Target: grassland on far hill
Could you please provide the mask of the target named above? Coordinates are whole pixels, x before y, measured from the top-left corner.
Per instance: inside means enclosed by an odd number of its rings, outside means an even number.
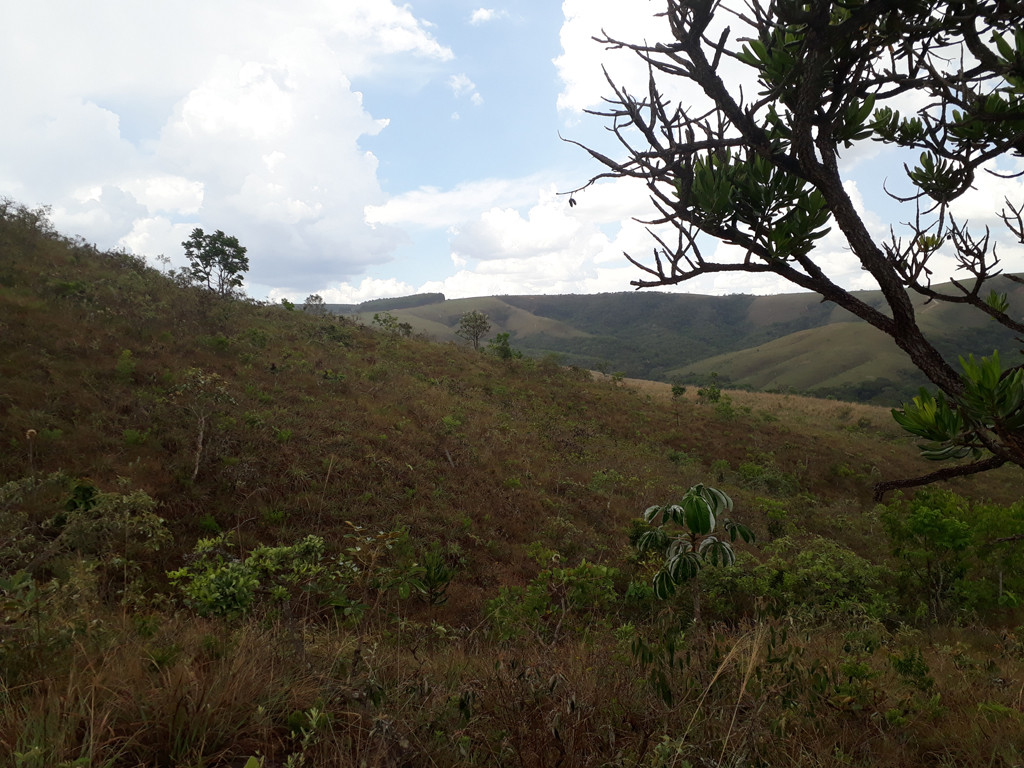
[[[645,292],[590,295],[534,296],[499,296],[445,301],[442,294],[426,294],[335,309],[370,325],[375,314],[391,311],[398,320],[438,341],[455,340],[460,316],[471,309],[489,314],[494,333],[509,333],[515,345],[531,357],[556,356],[562,363],[649,379],[703,384],[712,371],[735,387],[763,391],[800,392],[858,402],[892,405],[911,398],[927,381],[890,338],[840,308],[809,293],[764,296],[734,295],[721,297]],[[918,297],[916,311],[922,329],[954,366],[960,354],[990,355],[995,348],[1005,352],[1017,348],[1013,334],[967,306],[943,302],[927,303]],[[1024,312],[1024,286],[998,276],[990,287],[1006,294],[1011,313]],[[861,291],[858,299],[885,310],[879,292]],[[935,288],[953,295],[957,289],[947,284]]]
[[[77,766],[603,766],[1014,766],[1024,762],[1024,639],[1019,601],[1024,594],[1022,471],[1012,467],[874,505],[872,483],[931,470],[882,407],[726,390],[719,399],[557,364],[549,358],[501,360],[463,345],[407,337],[339,318],[210,295],[125,253],[104,252],[54,231],[43,214],[7,201],[0,205],[0,431],[0,763],[22,767]],[[661,562],[631,546],[650,528],[637,517],[650,505],[676,501],[697,482],[719,487],[735,500],[734,516],[758,534],[754,544],[735,543],[736,565],[701,570],[693,586],[658,600],[650,586]]]

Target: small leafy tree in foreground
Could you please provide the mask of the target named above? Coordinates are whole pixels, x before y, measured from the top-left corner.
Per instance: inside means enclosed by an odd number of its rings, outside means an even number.
[[[469,341],[473,344],[474,350],[479,349],[480,340],[490,332],[491,325],[487,314],[477,310],[473,310],[461,315],[456,335]]]
[[[751,529],[722,517],[733,509],[732,499],[720,490],[699,484],[690,488],[678,504],[650,506],[643,514],[644,521],[655,527],[642,533],[634,542],[639,553],[657,553],[662,562],[653,580],[653,596],[662,599],[670,598],[680,585],[689,582],[692,596],[692,623],[699,626],[701,619],[701,596],[698,576],[705,567],[726,567],[736,563],[732,543],[738,537],[749,543],[755,541]],[[660,637],[652,643],[638,633],[633,640],[632,652],[641,667],[648,669],[648,679],[653,689],[667,705],[672,706],[674,698],[670,680],[673,668],[681,667],[682,659],[677,656],[677,645],[684,627],[669,614]],[[728,541],[717,534],[719,527],[728,535]]]
[[[203,286],[221,296],[228,296],[237,293],[249,268],[247,249],[241,245],[236,237],[228,236],[220,230],[208,235],[199,227],[192,231],[189,239],[182,242],[186,256],[189,260],[189,267],[186,272],[192,282]]]
[[[657,527],[641,535],[636,544],[639,553],[657,552],[665,559],[654,579],[653,586],[655,595],[662,600],[670,597],[680,585],[689,581],[692,590],[694,623],[700,623],[700,594],[697,578],[701,570],[707,566],[720,567],[733,565],[736,559],[732,544],[738,537],[749,544],[755,537],[750,529],[722,516],[732,511],[733,503],[730,497],[721,490],[700,484],[690,488],[678,504],[649,507],[643,514],[644,521]],[[719,524],[729,540],[718,537]]]
[[[993,281],[1001,272],[996,248],[1024,241],[1024,202],[1018,189],[992,204],[1005,227],[996,232],[970,224],[955,206],[987,172],[1006,178],[1020,175],[1018,158],[1024,153],[1024,38],[1020,0],[912,0],[896,3],[868,0],[713,2],[709,0],[661,0],[667,40],[631,42],[605,36],[598,42],[639,55],[650,75],[636,94],[608,79],[613,94],[602,112],[625,153],[615,157],[584,147],[605,169],[575,193],[604,178],[638,180],[645,183],[655,210],[649,221],[656,245],[651,261],[628,257],[642,272],[634,287],[666,286],[722,272],[774,275],[822,296],[888,335],[939,391],[904,407],[901,422],[929,441],[924,456],[938,460],[973,459],[923,476],[878,485],[876,493],[986,471],[1010,462],[1024,467],[1024,392],[1019,359],[1004,369],[994,355],[982,364],[967,362],[962,376],[948,361],[918,318],[913,297],[968,306],[1014,334],[1024,334],[1024,323],[1010,307],[1006,284]],[[851,155],[868,151],[869,141],[900,149],[906,158],[904,188],[898,196],[893,181],[878,184],[897,204],[911,203],[903,224],[892,223],[888,237],[877,237],[848,190]],[[831,228],[838,229],[862,271],[877,287],[881,306],[840,285],[844,270],[814,250]],[[746,71],[758,85],[750,89],[722,79],[728,71]],[[931,282],[943,262],[952,266],[949,285]],[[708,239],[732,246],[708,253]],[[682,98],[665,95],[682,85],[690,90]]]

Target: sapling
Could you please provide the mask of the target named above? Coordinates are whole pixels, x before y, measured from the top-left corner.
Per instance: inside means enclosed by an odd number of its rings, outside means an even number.
[[[226,404],[234,402],[220,375],[189,367],[184,373],[182,383],[176,387],[170,400],[196,419],[196,437],[193,467],[190,480],[194,482],[199,473],[201,460],[205,445],[205,439],[209,420]]]
[[[678,404],[681,399],[686,393],[686,387],[680,384],[672,384],[671,391],[674,413],[676,417],[676,424],[679,425],[680,417]]]
[[[699,625],[701,616],[700,593],[697,578],[701,570],[709,565],[715,567],[732,566],[735,562],[735,554],[731,543],[738,537],[750,544],[755,538],[751,529],[722,516],[732,511],[734,502],[723,491],[698,483],[689,489],[678,504],[655,505],[646,509],[643,515],[645,522],[657,526],[641,535],[636,544],[639,553],[656,551],[664,557],[664,562],[653,579],[654,594],[661,599],[669,598],[681,584],[690,581],[693,601],[693,622]],[[718,524],[730,540],[717,536]]]
[[[33,475],[35,471],[34,464],[34,448],[38,433],[36,429],[27,429],[25,435],[28,447],[29,473]]]

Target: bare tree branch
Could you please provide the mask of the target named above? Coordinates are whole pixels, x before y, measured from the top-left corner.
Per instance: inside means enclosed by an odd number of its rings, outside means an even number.
[[[987,459],[970,464],[945,467],[934,472],[914,478],[886,481],[875,484],[873,497],[875,502],[881,502],[885,494],[894,490],[921,486],[955,478],[968,476],[995,469],[1004,465],[1007,461],[1001,457],[993,456]]]

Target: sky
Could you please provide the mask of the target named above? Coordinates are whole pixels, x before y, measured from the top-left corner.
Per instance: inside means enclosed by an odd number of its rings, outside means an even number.
[[[333,304],[430,291],[456,298],[487,295],[622,292],[642,274],[624,259],[623,251],[645,258],[655,245],[640,222],[652,209],[642,187],[626,180],[599,184],[578,195],[570,208],[567,194],[604,169],[566,137],[614,153],[605,121],[590,114],[610,92],[602,71],[638,90],[647,76],[636,57],[593,42],[602,29],[627,40],[666,39],[659,0],[342,0],[183,0],[141,3],[136,0],[0,0],[0,195],[27,205],[47,205],[57,228],[104,248],[125,248],[169,269],[185,265],[182,243],[195,227],[235,235],[248,250],[250,266],[244,289],[254,298],[301,300],[314,292]],[[902,177],[902,160],[873,143],[843,158],[848,190],[879,239],[887,234],[893,205],[881,194],[880,181]],[[1024,183],[983,176],[959,209],[976,224],[999,225],[994,212],[1003,195],[1024,201]],[[792,292],[793,286],[770,277],[732,274],[702,277],[677,289],[708,294]],[[820,253],[838,281],[850,288],[873,288],[834,232],[820,244]],[[1024,249],[1007,243],[1002,250],[1006,270],[1024,271]],[[953,265],[946,259],[935,278],[953,276]],[[678,88],[674,93],[695,104],[697,96]],[[743,72],[724,71],[723,78],[743,79]]]

